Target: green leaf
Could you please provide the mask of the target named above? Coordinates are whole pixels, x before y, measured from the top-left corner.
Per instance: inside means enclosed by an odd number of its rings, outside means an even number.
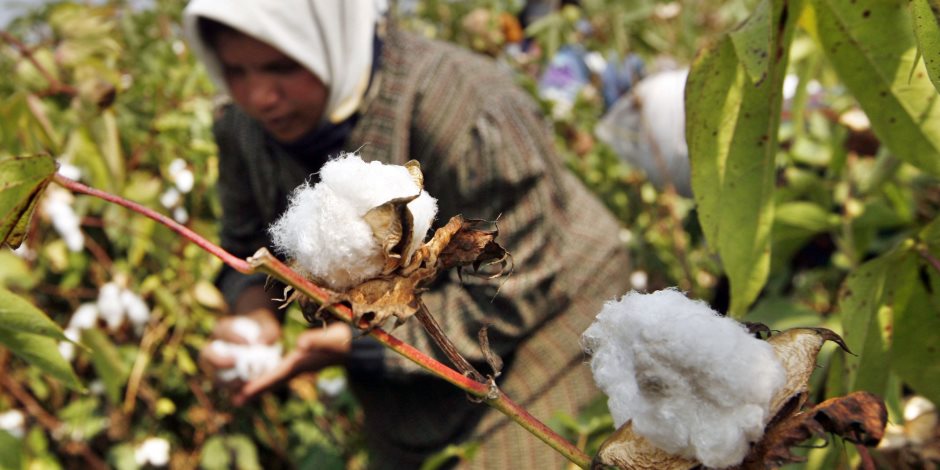
[[[940,92],[940,3],[936,0],[913,0],[911,4],[914,26],[914,33],[929,76],[936,89]]]
[[[84,391],[84,388],[70,365],[59,353],[57,341],[49,337],[10,329],[5,325],[0,327],[0,343],[15,354],[40,370],[58,380],[73,390]]]
[[[758,12],[767,7],[772,11],[771,21],[757,21],[748,26],[747,35],[739,34],[737,42],[751,49],[756,47],[754,38],[765,37],[769,40],[760,47],[767,55],[767,77],[756,82],[748,79],[747,61],[754,70],[764,66],[750,59],[742,60],[737,53],[734,40],[727,36],[715,46],[704,50],[692,66],[686,88],[686,131],[692,167],[692,184],[701,224],[709,244],[717,250],[731,284],[731,314],[741,317],[766,282],[770,263],[770,236],[773,220],[774,160],[778,150],[777,137],[782,98],[781,91],[795,19],[803,3],[775,1],[771,5],[758,7]],[[766,31],[757,30],[759,25],[766,26]]]
[[[767,78],[771,56],[768,47],[772,42],[772,17],[771,2],[766,0],[759,3],[749,18],[735,31],[729,34],[736,54],[751,80],[754,84],[758,84]]]
[[[119,405],[121,401],[121,395],[129,375],[129,368],[122,358],[119,351],[104,332],[98,329],[89,329],[82,332],[82,341],[92,352],[92,363],[98,375],[104,384],[107,396],[112,405]]]
[[[16,249],[21,244],[25,236],[30,220],[42,193],[55,171],[55,163],[51,156],[45,155],[18,157],[0,160],[0,246],[8,245]]]
[[[23,445],[21,440],[15,437],[6,431],[0,429],[0,470],[19,470],[23,468],[22,463]]]
[[[931,267],[927,271],[930,283],[929,289],[921,282],[916,282],[913,296],[906,309],[897,313],[895,319],[891,364],[894,371],[908,386],[935,403],[940,403],[940,327],[940,292],[940,278]]]
[[[256,447],[253,441],[245,435],[238,434],[229,436],[214,436],[208,439],[202,449],[200,460],[200,468],[208,470],[223,469],[227,470],[233,467],[232,462],[234,456],[235,469],[244,470],[257,470],[261,469]]]
[[[68,341],[59,326],[38,309],[24,299],[0,286],[0,325],[11,330],[45,336],[61,341]]]
[[[871,121],[872,130],[892,152],[902,159],[933,175],[940,176],[940,97],[930,80],[922,62],[916,61],[917,53],[911,19],[906,1],[866,0],[813,0],[819,40],[839,76],[859,102]]]
[[[855,355],[847,357],[845,363],[848,391],[864,390],[883,395],[888,379],[890,354],[895,317],[908,307],[918,275],[918,266],[916,257],[909,249],[897,249],[863,264],[847,278],[840,296],[839,308],[842,314],[843,338]]]

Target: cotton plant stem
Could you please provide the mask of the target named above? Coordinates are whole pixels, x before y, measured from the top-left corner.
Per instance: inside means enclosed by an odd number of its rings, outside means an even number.
[[[141,205],[112,194],[89,187],[57,174],[52,178],[56,183],[75,192],[94,196],[116,204],[148,217],[164,225],[240,272],[248,274],[258,272],[266,273],[295,288],[314,301],[324,306],[333,316],[353,324],[354,313],[344,305],[330,303],[328,293],[294,271],[275,257],[264,247],[246,260],[238,258],[184,226],[165,216]],[[569,460],[583,468],[590,467],[590,458],[583,452],[529,413],[490,383],[473,380],[425,354],[379,328],[374,328],[368,333],[385,346],[410,360],[427,371],[478,398],[499,411],[543,441]]]

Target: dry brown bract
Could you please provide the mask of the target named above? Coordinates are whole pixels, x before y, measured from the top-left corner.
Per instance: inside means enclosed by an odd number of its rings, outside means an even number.
[[[499,265],[500,269],[489,277],[503,275],[507,270],[510,259],[508,253],[495,241],[498,231],[479,228],[486,223],[480,220],[468,220],[458,215],[436,231],[432,239],[418,249],[406,265],[396,265],[396,261],[400,262],[402,253],[398,247],[404,245],[400,236],[397,242],[394,233],[397,227],[391,223],[379,224],[384,241],[383,246],[391,248],[387,253],[385,274],[366,281],[343,292],[330,291],[330,303],[348,303],[355,316],[356,325],[362,328],[370,328],[380,325],[394,315],[397,326],[420,310],[420,295],[424,287],[431,283],[440,273],[452,268],[470,267],[477,271],[483,265]],[[386,213],[408,213],[397,209],[408,203],[396,200],[381,206]],[[286,300],[294,300],[293,295]]]

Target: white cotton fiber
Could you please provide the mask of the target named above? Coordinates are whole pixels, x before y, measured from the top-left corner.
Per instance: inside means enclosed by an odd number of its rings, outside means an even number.
[[[405,254],[406,261],[423,240],[437,212],[436,200],[420,189],[405,167],[365,161],[355,154],[346,154],[325,164],[320,173],[321,181],[315,185],[304,184],[294,190],[287,210],[269,229],[275,248],[295,262],[295,266],[302,274],[321,280],[333,289],[344,290],[379,274],[384,266],[384,257],[370,227],[363,218],[368,211],[393,199],[421,194],[407,206],[414,218],[414,241]]]
[[[698,460],[706,466],[720,468],[737,464],[747,455],[750,443],[762,436],[769,412],[771,397],[785,384],[785,371],[769,344],[755,338],[738,322],[718,315],[703,302],[690,300],[678,290],[664,290],[649,294],[629,293],[617,301],[608,301],[582,337],[583,348],[592,356],[591,365],[596,383],[609,397],[608,404],[617,428],[632,419],[634,431],[666,452]]]

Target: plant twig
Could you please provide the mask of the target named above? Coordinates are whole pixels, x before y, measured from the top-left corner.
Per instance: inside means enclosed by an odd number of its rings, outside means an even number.
[[[321,305],[334,316],[353,325],[354,313],[344,305],[330,303],[328,293],[291,269],[271,254],[265,247],[246,260],[240,259],[187,228],[167,217],[141,205],[112,194],[86,186],[56,173],[53,181],[75,192],[91,195],[122,206],[161,223],[240,272],[247,274],[262,272],[272,276],[293,287]],[[498,410],[571,461],[583,468],[589,468],[590,459],[584,452],[552,430],[492,385],[474,380],[454,370],[386,332],[380,328],[372,328],[368,333],[385,346],[408,359],[432,374],[454,385]]]
[[[35,57],[28,47],[11,34],[5,31],[0,31],[0,37],[6,42],[16,49],[20,54],[30,62],[49,84],[51,93],[65,93],[71,95],[76,95],[77,91],[74,87],[64,84],[54,77]]]
[[[53,177],[53,181],[74,192],[91,195],[126,208],[157,221],[200,247],[209,253],[214,255],[233,268],[242,273],[251,273],[255,270],[244,260],[235,256],[209,241],[195,232],[170,218],[139,204],[120,197],[85,185],[56,173]]]
[[[455,367],[466,376],[478,382],[485,382],[485,377],[470,364],[459,352],[456,347],[443,331],[440,325],[428,310],[425,304],[419,298],[419,310],[414,316],[421,324],[434,341]]]

